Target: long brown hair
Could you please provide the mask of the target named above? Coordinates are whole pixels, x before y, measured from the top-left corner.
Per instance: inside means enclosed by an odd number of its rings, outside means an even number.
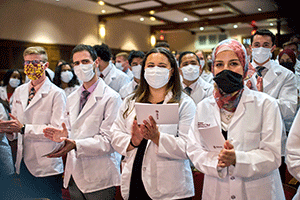
[[[145,55],[142,65],[142,67],[140,79],[140,83],[138,87],[135,91],[133,96],[132,97],[128,99],[128,106],[123,115],[124,118],[126,118],[133,108],[129,112],[129,102],[130,100],[134,100],[137,102],[144,103],[148,102],[149,96],[150,94],[149,85],[144,77],[146,60],[147,60],[148,56],[154,53],[160,53],[165,55],[170,63],[172,70],[173,68],[173,73],[169,80],[167,84],[167,90],[165,95],[170,91],[172,91],[173,96],[172,97],[169,101],[168,103],[179,103],[181,98],[182,89],[179,72],[175,58],[172,53],[168,50],[164,48],[160,47],[152,49]]]

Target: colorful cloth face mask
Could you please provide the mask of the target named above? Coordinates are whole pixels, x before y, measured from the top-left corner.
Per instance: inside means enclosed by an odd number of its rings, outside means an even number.
[[[28,77],[28,78],[32,80],[36,80],[40,78],[44,73],[45,70],[44,67],[46,63],[42,65],[43,64],[37,63],[28,63],[30,64],[25,64],[24,67],[24,72]]]

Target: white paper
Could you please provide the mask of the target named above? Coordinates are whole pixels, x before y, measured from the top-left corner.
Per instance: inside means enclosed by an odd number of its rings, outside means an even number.
[[[149,121],[149,117],[150,115],[153,117],[157,124],[178,124],[179,122],[179,105],[178,103],[166,104],[159,104],[139,103],[135,103],[135,107],[137,119],[137,123],[139,124],[143,124],[143,120],[145,120]]]
[[[218,152],[224,148],[224,146],[225,140],[223,135],[221,132],[220,127],[216,126],[212,127],[202,128],[198,128],[199,131],[203,139],[207,149],[210,151]]]
[[[65,144],[65,142],[61,142],[61,143],[56,144],[55,148],[50,152],[42,156],[42,157],[46,157],[52,154],[58,152],[62,147],[63,149],[63,147]]]

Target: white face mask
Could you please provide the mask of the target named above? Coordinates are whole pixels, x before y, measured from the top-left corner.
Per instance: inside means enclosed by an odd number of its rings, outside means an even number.
[[[141,71],[142,66],[140,65],[135,65],[137,66],[132,66],[132,72],[134,76],[136,79],[140,79]]]
[[[122,65],[122,63],[116,63],[115,65],[117,69],[121,70],[122,71],[124,69]]]
[[[181,70],[183,74],[183,78],[189,81],[193,81],[197,79],[200,75],[200,73],[199,66],[197,65],[190,65],[192,64],[185,66],[181,68]]]
[[[150,67],[145,69],[144,77],[149,85],[154,88],[156,89],[161,88],[167,84],[169,80],[169,69],[156,66],[154,67]]]
[[[72,80],[73,76],[73,73],[70,71],[64,71],[62,72],[61,73],[61,79],[64,83],[68,83]]]
[[[95,75],[94,68],[94,63],[90,64],[81,64],[77,66],[74,67],[74,71],[75,73],[81,81],[86,82],[90,81],[94,76]]]
[[[201,69],[203,69],[203,68],[205,64],[205,60],[200,60]]]
[[[269,48],[260,47],[258,48],[252,48],[252,56],[253,60],[260,64],[265,62],[266,61],[270,58],[271,49]]]
[[[19,87],[20,81],[19,79],[11,78],[10,77],[9,84],[12,88],[16,88],[18,85]]]

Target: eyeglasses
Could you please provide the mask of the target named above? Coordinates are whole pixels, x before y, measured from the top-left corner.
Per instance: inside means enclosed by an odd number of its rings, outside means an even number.
[[[41,62],[45,62],[46,61],[38,60],[33,60],[31,61],[26,61],[25,60],[24,65],[28,65],[28,64],[32,63],[33,65],[38,64]]]

